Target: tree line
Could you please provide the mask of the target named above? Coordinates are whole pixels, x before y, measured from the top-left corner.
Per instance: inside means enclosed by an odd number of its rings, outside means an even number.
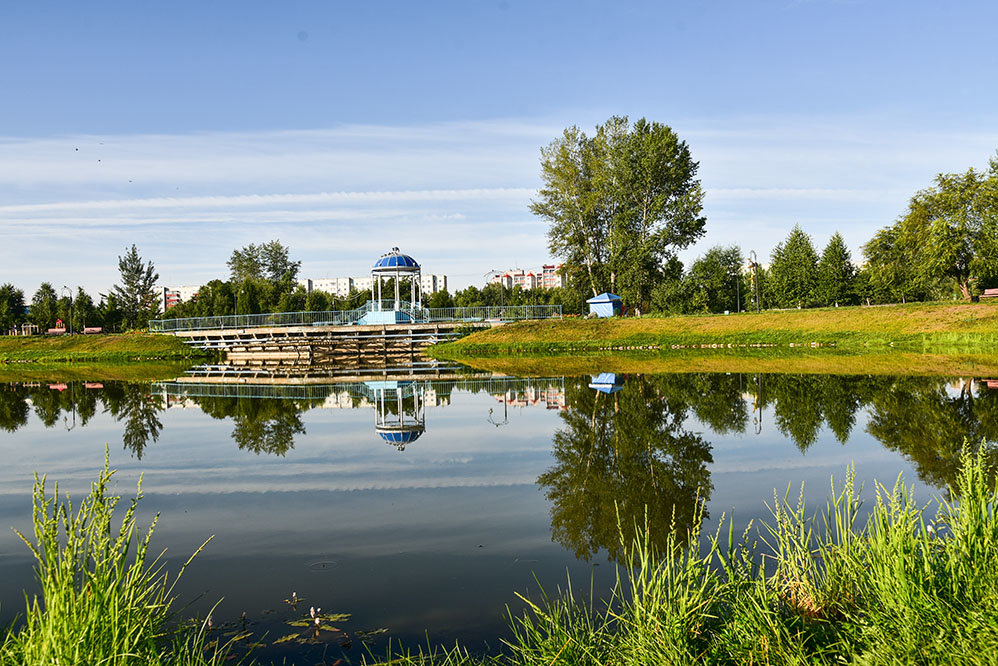
[[[738,246],[716,246],[685,267],[676,255],[705,234],[702,189],[689,148],[670,127],[643,119],[631,124],[626,117],[611,117],[590,136],[573,126],[541,151],[542,186],[530,209],[548,224],[548,245],[552,255],[563,261],[571,288],[579,294],[570,300],[577,303],[607,290],[621,296],[634,312],[653,311],[672,313],[716,312],[747,307],[784,308],[959,298],[974,300],[985,288],[998,287],[998,154],[986,170],[968,169],[965,173],[937,175],[933,185],[914,194],[901,218],[879,231],[862,247],[863,261],[856,264],[838,231],[819,255],[810,236],[797,225],[772,252],[767,266],[747,258]]]
[[[120,280],[107,294],[100,294],[97,301],[80,286],[74,292],[66,286],[59,291],[49,282],[43,282],[27,302],[23,291],[10,283],[0,284],[0,334],[8,333],[27,323],[33,324],[42,332],[55,327],[59,320],[76,332],[82,332],[85,327],[101,327],[104,331],[113,332],[147,327],[148,321],[159,314],[159,301],[154,288],[158,277],[152,262],[143,262],[136,246],[132,245],[118,260]]]

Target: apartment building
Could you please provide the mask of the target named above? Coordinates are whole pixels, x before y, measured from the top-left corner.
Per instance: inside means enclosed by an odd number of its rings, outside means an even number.
[[[501,284],[507,288],[518,286],[524,289],[565,287],[565,279],[560,273],[563,264],[549,264],[537,269],[529,269],[513,268],[491,277],[489,284]]]

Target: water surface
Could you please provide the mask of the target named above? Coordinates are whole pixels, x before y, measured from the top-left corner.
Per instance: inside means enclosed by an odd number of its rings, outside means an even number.
[[[353,383],[295,379],[189,377],[162,383],[87,382],[0,385],[0,525],[30,530],[30,489],[35,471],[60,482],[60,491],[81,496],[103,463],[106,442],[116,475],[115,491],[128,497],[143,474],[143,519],[162,513],[153,544],[165,549],[173,570],[209,535],[215,538],[189,569],[180,588],[185,615],[203,617],[212,609],[219,636],[246,628],[265,643],[257,656],[317,661],[337,655],[356,662],[367,646],[380,654],[389,640],[407,645],[461,641],[476,650],[506,634],[505,606],[518,607],[514,590],[537,596],[539,584],[552,591],[570,576],[580,586],[606,592],[621,554],[618,527],[649,519],[653,539],[661,543],[673,518],[685,534],[702,503],[706,531],[714,529],[722,515],[733,516],[737,528],[767,515],[774,489],[803,486],[810,502],[824,501],[832,475],[841,478],[852,462],[869,498],[874,477],[891,485],[900,472],[925,500],[953,481],[961,443],[998,435],[998,392],[971,378],[882,377],[813,375],[675,374],[528,379],[470,376],[396,381],[388,377]],[[22,590],[32,591],[29,552],[10,531],[0,532],[0,621],[7,624],[23,607]],[[286,625],[314,605],[329,613],[350,613],[311,643],[308,630]],[[295,608],[285,602],[294,592],[304,601]]]

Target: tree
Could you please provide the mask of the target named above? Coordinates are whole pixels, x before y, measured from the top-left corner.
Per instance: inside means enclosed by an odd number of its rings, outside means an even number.
[[[87,326],[99,325],[97,310],[90,295],[85,292],[82,287],[78,287],[77,293],[72,302],[72,318],[75,330],[81,331]]]
[[[992,160],[990,170],[986,172],[973,169],[961,174],[938,174],[934,186],[919,192],[912,197],[907,214],[895,225],[898,229],[898,243],[914,257],[914,264],[923,281],[936,277],[951,278],[965,299],[972,299],[973,280],[998,276],[998,160]]]
[[[777,245],[772,254],[768,277],[769,292],[774,303],[779,307],[805,307],[814,303],[817,278],[817,268],[818,258],[809,235],[802,230],[799,225],[795,225],[785,241]]]
[[[726,310],[736,311],[739,306],[739,301],[744,292],[741,269],[743,262],[742,254],[738,246],[723,247],[715,246],[693,263],[683,280],[683,294],[686,300],[684,310],[691,312],[718,312]]]
[[[687,146],[668,126],[640,119],[632,127],[626,117],[614,117],[598,127],[592,139],[573,126],[540,152],[543,186],[530,206],[533,213],[549,221],[548,239],[551,252],[565,262],[567,272],[578,277],[573,283],[587,288],[594,296],[603,291],[613,291],[640,307],[660,274],[661,266],[680,249],[687,247],[704,234],[705,218],[701,216],[703,193],[696,175],[698,167]]]
[[[33,296],[30,314],[31,321],[43,331],[54,327],[57,319],[57,305],[58,297],[51,283],[47,282],[43,282]]]
[[[285,246],[278,240],[273,240],[260,245],[251,244],[242,248],[234,250],[227,264],[230,270],[232,281],[236,283],[243,282],[248,279],[258,279],[262,277],[275,284],[283,281],[293,285],[296,279],[301,265],[300,261],[292,262],[289,258],[289,248]]]
[[[855,293],[854,286],[857,271],[851,261],[851,255],[841,235],[836,231],[823,251],[817,267],[816,296],[817,302],[826,306],[837,305],[841,302],[847,302],[853,300]]]
[[[450,308],[454,307],[454,301],[449,293],[446,289],[442,289],[435,292],[431,295],[426,303],[426,307],[431,308]]]
[[[22,323],[25,318],[25,305],[23,292],[12,284],[7,283],[0,286],[0,334],[4,334],[9,330]]]
[[[158,312],[158,299],[154,288],[159,277],[151,261],[144,264],[134,243],[124,256],[119,256],[118,261],[121,283],[113,287],[112,292],[115,296],[123,319],[123,325],[127,327],[140,327],[146,324],[150,318]]]

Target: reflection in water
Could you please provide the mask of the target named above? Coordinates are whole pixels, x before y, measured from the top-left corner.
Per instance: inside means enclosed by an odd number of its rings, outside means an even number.
[[[425,408],[427,387],[425,382],[378,381],[364,384],[374,394],[375,420],[375,430],[381,438],[397,447],[399,451],[403,451],[407,445],[420,437],[425,431]]]
[[[663,384],[668,377],[632,377],[625,391],[619,391],[624,381],[602,375],[591,383],[573,382],[566,387],[569,409],[561,414],[563,425],[554,435],[554,465],[537,479],[551,503],[553,538],[581,558],[588,559],[604,548],[614,560],[621,556],[620,529],[642,528],[647,522],[653,544],[661,547],[673,522],[679,534],[685,534],[709,497],[711,486],[707,466],[712,460],[709,443],[683,426],[690,405],[673,397]]]
[[[85,426],[100,409],[122,424],[122,444],[138,458],[162,433],[161,411],[172,406],[195,406],[214,418],[233,420],[232,437],[239,449],[261,454],[285,455],[305,431],[302,413],[317,408],[372,409],[377,434],[402,449],[427,431],[426,407],[448,404],[453,389],[494,395],[503,411],[489,410],[488,421],[499,426],[510,421],[509,407],[544,403],[549,409],[562,410],[563,425],[554,440],[555,466],[540,479],[559,505],[555,511],[560,536],[582,555],[592,552],[616,532],[615,499],[625,525],[639,518],[645,500],[631,505],[629,499],[647,493],[657,499],[650,509],[661,520],[669,519],[675,505],[679,524],[693,515],[692,493],[699,482],[709,489],[705,468],[711,459],[709,443],[682,426],[691,415],[719,435],[764,430],[763,415],[805,454],[825,426],[844,444],[855,427],[860,409],[869,411],[866,430],[888,448],[911,458],[924,482],[942,488],[954,482],[958,456],[964,437],[973,445],[998,439],[998,390],[988,389],[988,382],[920,377],[805,375],[687,374],[630,377],[610,373],[578,379],[453,378],[318,384],[215,383],[205,377],[153,385],[122,382],[13,383],[0,385],[0,428],[10,433],[28,424],[32,412],[46,428]],[[569,536],[584,533],[598,537]]]

